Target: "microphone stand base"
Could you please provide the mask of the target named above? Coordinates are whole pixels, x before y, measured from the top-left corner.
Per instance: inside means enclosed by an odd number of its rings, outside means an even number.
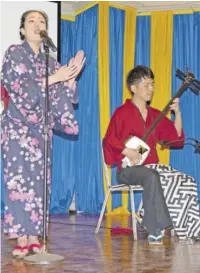
[[[32,255],[24,257],[24,262],[31,264],[45,265],[52,264],[62,263],[64,261],[64,257],[59,255],[49,253],[45,252],[43,253],[39,253]]]

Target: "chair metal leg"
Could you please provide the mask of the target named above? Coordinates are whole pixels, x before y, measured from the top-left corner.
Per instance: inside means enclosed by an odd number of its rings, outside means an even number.
[[[109,188],[105,197],[101,212],[99,218],[97,226],[95,230],[95,234],[98,234],[101,224],[105,210],[108,200],[109,196],[111,192]]]
[[[141,201],[138,209],[138,213],[139,213],[143,206],[143,199],[141,197]]]
[[[132,216],[132,225],[134,237],[134,240],[137,240],[137,228],[136,224],[135,211],[134,195],[134,192],[131,188],[130,191],[131,204]]]

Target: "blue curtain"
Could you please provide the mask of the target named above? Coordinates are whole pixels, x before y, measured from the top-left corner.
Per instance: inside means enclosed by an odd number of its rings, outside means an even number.
[[[151,17],[149,16],[137,16],[136,23],[136,36],[135,55],[135,66],[138,65],[144,65],[148,67],[150,67],[150,39],[151,21]]]
[[[109,10],[109,22],[110,54],[110,118],[118,106],[122,105],[123,83],[123,63],[124,41],[124,28],[125,14],[124,10],[122,10],[110,7]],[[112,207],[113,209],[117,207],[121,206],[121,193],[114,193],[112,199]],[[118,183],[116,179],[116,171],[117,167],[113,166],[111,171],[112,173],[112,184],[115,185]]]
[[[77,137],[69,136],[55,132],[53,140],[52,177],[51,203],[50,212],[51,214],[56,213],[66,213],[72,201],[73,195],[74,194],[75,180],[74,174],[76,170],[75,169],[75,164],[74,147],[77,141]],[[61,20],[61,62],[63,65],[67,63],[72,56],[74,56],[74,37],[75,23],[70,21]]]
[[[179,15],[174,16],[173,48],[173,55],[172,86],[173,94],[177,91],[180,86],[182,81],[178,79],[175,75],[176,69],[178,68],[181,70],[186,72],[187,68],[194,73],[197,79],[200,79],[200,11],[193,14]],[[180,99],[180,102],[183,120],[183,126],[185,133],[186,137],[191,137],[195,138],[199,140],[200,138],[200,94],[198,95],[194,93],[189,89],[184,93]],[[198,184],[199,194],[200,198],[200,154],[194,152],[194,148],[191,146],[186,146],[181,150],[171,150],[170,157],[170,164],[174,167],[183,172],[193,176]]]
[[[87,58],[85,68],[78,82],[79,99],[80,103],[76,109],[76,117],[79,123],[79,137],[74,137],[66,136],[58,134],[54,136],[53,151],[53,173],[52,186],[51,213],[59,213],[66,212],[72,200],[73,194],[75,191],[75,197],[76,209],[85,213],[99,213],[101,209],[104,198],[102,170],[101,155],[99,107],[98,84],[98,7],[97,5],[77,16],[75,22],[71,22],[63,20],[61,25],[62,35],[61,52],[62,64],[68,62],[70,57],[75,54],[78,50],[83,49]]]
[[[138,65],[144,65],[150,67],[150,37],[151,21],[151,17],[149,16],[137,16],[136,27],[136,36],[135,55],[135,66]],[[136,211],[138,208],[141,200],[142,194],[138,192],[135,195],[135,201]],[[130,208],[130,201],[129,203],[129,210]]]
[[[63,65],[69,62],[70,58],[75,54],[74,48],[75,30],[75,22],[71,21],[61,20],[61,39],[60,43],[61,47],[61,64],[63,64]]]
[[[78,82],[78,87],[80,98],[80,103],[77,112],[77,118],[80,126],[79,139],[75,145],[75,160],[73,163],[75,167],[74,173],[75,179],[76,209],[85,213],[99,213],[101,209],[104,198],[102,168],[101,153],[100,130],[100,126],[98,84],[98,5],[94,6],[76,17],[74,48],[75,48],[75,52],[83,48],[87,59],[84,71]],[[71,183],[68,179],[65,183]]]

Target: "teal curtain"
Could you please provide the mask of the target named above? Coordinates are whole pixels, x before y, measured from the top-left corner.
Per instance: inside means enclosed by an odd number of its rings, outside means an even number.
[[[138,65],[144,65],[148,67],[150,67],[150,37],[151,21],[151,17],[149,16],[137,16],[136,19],[136,36],[135,55],[135,66]],[[141,200],[142,194],[143,193],[137,192],[135,194],[135,201],[136,211],[138,208]],[[129,210],[130,208],[130,198],[129,200]]]
[[[74,148],[79,137],[69,136],[65,135],[58,132],[54,132],[53,145],[52,170],[52,182],[50,214],[59,213],[66,213],[72,201],[73,196],[74,192],[75,182],[75,177],[74,173],[76,172],[75,165],[75,161]],[[69,60],[74,54],[74,40],[75,22],[69,21],[61,20],[61,62],[63,65],[69,62]]]
[[[200,79],[200,12],[196,12],[192,14],[180,15],[174,15],[173,49],[172,89],[173,94],[177,91],[180,86],[182,82],[175,75],[177,67],[182,71],[186,72],[187,68],[194,73],[197,79]],[[180,99],[180,104],[182,113],[183,121],[183,126],[185,133],[186,137],[192,137],[200,141],[200,94],[196,94],[189,89],[184,93]],[[194,148],[191,146],[186,146],[181,150],[171,150],[170,157],[170,164],[177,169],[194,177],[198,185],[199,193],[200,198],[200,154],[194,152]]]
[[[109,10],[109,22],[110,54],[110,110],[110,118],[118,106],[122,105],[123,83],[123,64],[124,42],[124,30],[125,14],[124,10],[122,10],[110,7]],[[112,194],[112,209],[121,206],[122,201],[121,194],[117,192]],[[113,165],[111,170],[112,176],[112,185],[116,185],[118,183],[116,177],[116,173],[117,167]]]
[[[74,56],[75,52],[74,48],[75,30],[75,23],[76,22],[72,21],[61,20],[61,44],[60,42],[61,48],[61,64],[65,65],[64,64],[68,63],[71,57]]]
[[[150,67],[150,39],[151,21],[151,17],[149,16],[137,16],[136,23],[136,37],[135,56],[135,66],[138,65],[144,65],[148,67]]]
[[[81,49],[83,49],[87,58],[85,68],[78,82],[78,87],[80,98],[79,107],[77,111],[77,117],[80,127],[79,138],[75,146],[75,159],[74,163],[75,168],[74,172],[75,180],[75,190],[76,206],[79,211],[83,211],[85,213],[99,213],[101,209],[104,198],[102,168],[101,153],[100,130],[99,91],[98,86],[98,5],[94,6],[76,17],[74,48],[75,48],[75,52]],[[70,183],[70,181],[66,181],[66,183]]]
[[[85,213],[90,213],[94,214],[100,212],[104,198],[101,155],[99,106],[98,85],[98,7],[97,5],[77,16],[75,22],[71,22],[63,20],[61,26],[62,32],[61,53],[62,63],[65,64],[73,54],[74,55],[78,50],[83,49],[87,58],[84,71],[78,81],[77,87],[79,92],[79,104],[76,108],[76,117],[79,123],[79,137],[74,137],[58,134],[54,136],[53,151],[53,175],[52,186],[51,213],[61,213],[67,211],[72,200],[75,191],[75,197],[76,209]]]

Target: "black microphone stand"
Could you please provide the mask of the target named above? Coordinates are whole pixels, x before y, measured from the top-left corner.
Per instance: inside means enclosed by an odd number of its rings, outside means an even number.
[[[48,118],[49,114],[49,97],[48,82],[49,72],[48,74],[49,66],[49,46],[48,41],[44,40],[43,39],[43,43],[45,52],[45,61],[46,65],[45,78],[45,99],[44,120],[44,173],[43,194],[43,244],[41,253],[38,253],[24,258],[24,261],[28,263],[35,264],[45,265],[50,264],[61,262],[64,260],[64,257],[59,255],[48,253],[47,252],[47,231],[48,201],[48,197],[47,199],[48,193],[47,181],[48,179],[48,142],[49,122]]]
[[[194,147],[196,149],[194,150],[200,153],[200,141],[197,140],[193,138],[188,137],[187,138],[171,141],[162,141],[159,143],[163,146],[165,146],[169,147],[174,144],[181,142],[184,142],[184,145],[190,145]],[[185,141],[186,141],[189,140],[193,141],[193,143],[185,143]]]

